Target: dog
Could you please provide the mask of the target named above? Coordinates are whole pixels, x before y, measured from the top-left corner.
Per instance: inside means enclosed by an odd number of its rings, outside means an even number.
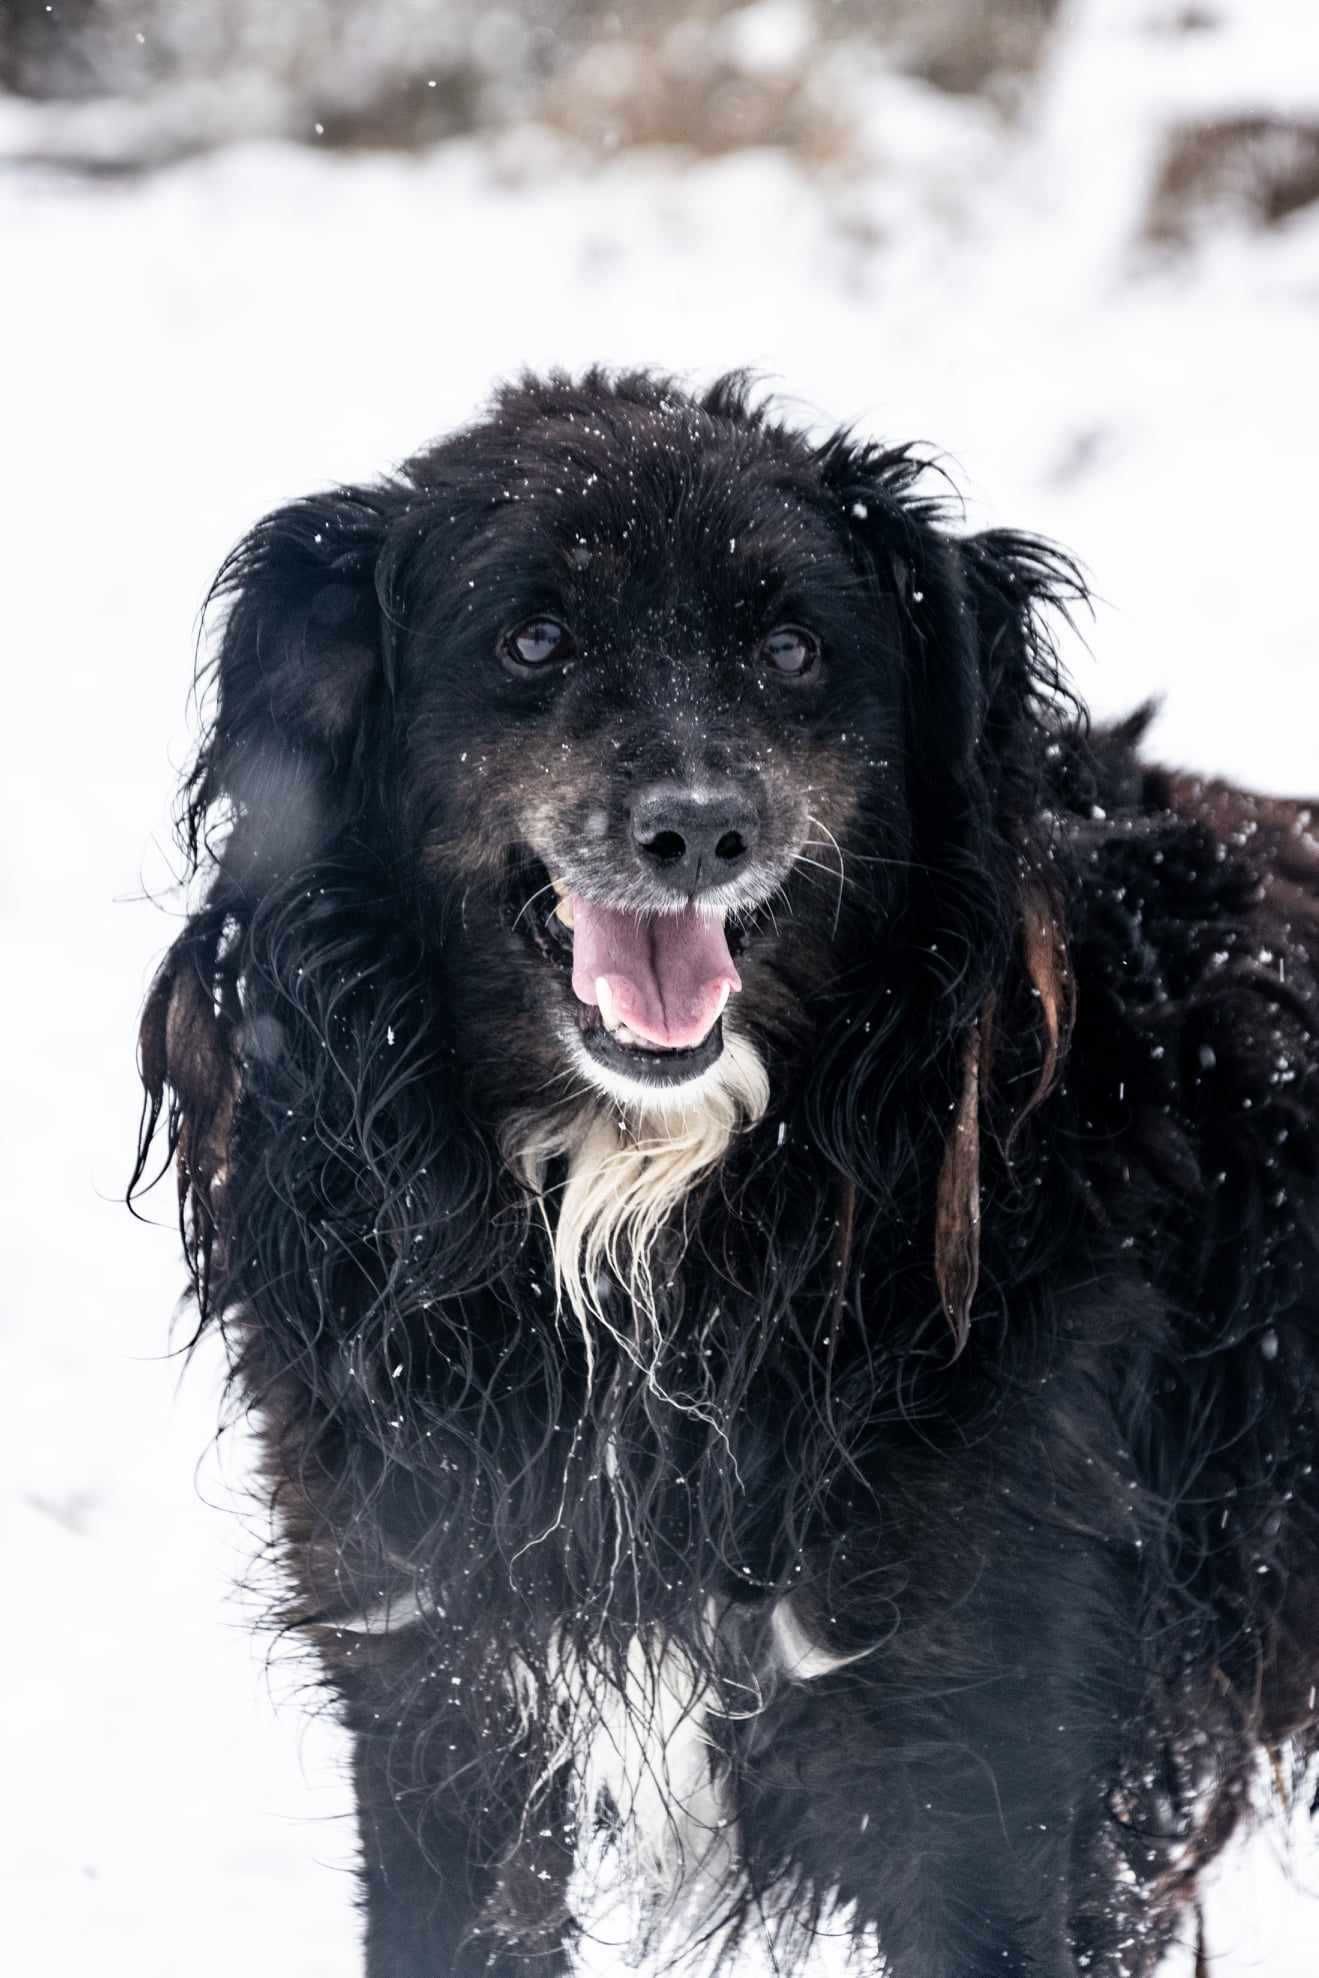
[[[1140,1978],[1196,1913],[1198,1878],[1271,1777],[1294,1794],[1319,1743],[1319,847],[1307,809],[1169,772],[1141,757],[1146,714],[1097,732],[1062,678],[1055,627],[1086,598],[1076,565],[1032,536],[965,532],[918,452],[797,431],[737,375],[696,396],[663,376],[594,371],[513,382],[485,416],[379,482],[300,500],[260,521],[221,571],[213,717],[186,789],[185,840],[205,890],[157,975],[140,1030],[145,1103],[136,1185],[169,1145],[200,1322],[223,1328],[240,1403],[258,1421],[283,1572],[280,1625],[312,1651],[352,1733],[370,1978],[565,1972],[582,1939],[720,1970],[749,1946],[791,1972],[825,1931],[890,1978]]]

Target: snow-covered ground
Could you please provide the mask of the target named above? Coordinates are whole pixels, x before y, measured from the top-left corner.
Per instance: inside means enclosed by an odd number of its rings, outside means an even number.
[[[1100,710],[1166,691],[1157,744],[1167,756],[1281,789],[1319,789],[1314,483],[1319,457],[1319,209],[1259,238],[1225,228],[1181,262],[1155,262],[1134,243],[1156,138],[1173,114],[1319,104],[1319,12],[1310,0],[1220,0],[1216,29],[1173,35],[1162,0],[1078,2],[1025,128],[1009,140],[976,108],[893,82],[868,87],[867,162],[811,178],[769,153],[704,164],[634,154],[597,167],[530,133],[414,159],[336,160],[280,149],[232,153],[136,183],[0,181],[3,260],[4,824],[0,844],[5,950],[0,1492],[8,1618],[3,1632],[0,1959],[11,1972],[347,1978],[359,1968],[350,1874],[355,1842],[334,1726],[302,1723],[297,1667],[267,1664],[236,1583],[256,1546],[241,1435],[210,1449],[220,1370],[206,1349],[186,1373],[165,1351],[180,1274],[167,1185],[156,1197],[157,1228],[134,1226],[120,1203],[136,1118],[133,1029],[150,968],[171,934],[169,800],[187,749],[194,615],[217,562],[249,521],[279,498],[380,469],[474,409],[497,376],[526,364],[649,361],[698,376],[749,363],[780,383],[803,413],[939,443],[971,500],[971,516],[1051,532],[1082,554],[1104,603],[1075,672]],[[1234,1858],[1210,1907],[1214,1978],[1312,1978],[1319,1964],[1319,1856],[1300,1838],[1288,1873],[1276,1836]]]

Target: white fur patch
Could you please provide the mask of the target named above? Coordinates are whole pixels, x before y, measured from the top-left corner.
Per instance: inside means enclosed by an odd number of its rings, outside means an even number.
[[[621,1681],[592,1658],[562,1644],[551,1653],[549,1706],[561,1734],[549,1771],[568,1769],[577,1836],[576,1863],[568,1902],[592,1941],[632,1952],[666,1942],[675,1946],[703,1930],[730,1881],[735,1861],[735,1833],[708,1730],[709,1717],[720,1709],[717,1697],[686,1655],[657,1629],[630,1637]],[[535,1700],[525,1672],[512,1683],[521,1711]]]
[[[860,1659],[867,1650],[838,1655],[810,1637],[796,1613],[788,1596],[775,1603],[770,1612],[770,1633],[776,1667],[779,1673],[790,1680],[804,1683],[830,1674]]]
[[[657,1628],[630,1636],[621,1685],[612,1670],[562,1644],[550,1651],[548,1712],[561,1732],[545,1776],[569,1769],[577,1841],[567,1900],[589,1940],[632,1966],[639,1956],[681,1959],[686,1948],[705,1946],[695,1968],[705,1972],[723,1936],[720,1919],[737,1886],[737,1824],[710,1730],[711,1719],[737,1715],[682,1650]],[[786,1597],[771,1608],[766,1694],[771,1677],[804,1683],[840,1669],[858,1656],[834,1654],[811,1638]],[[541,1703],[536,1684],[525,1670],[513,1677],[512,1688],[528,1728]],[[772,1900],[761,1917],[768,1926],[777,1920]],[[713,1606],[708,1615],[712,1643],[719,1631]]]
[[[338,1633],[355,1633],[369,1635],[385,1635],[414,1624],[421,1619],[425,1610],[417,1593],[410,1590],[396,1593],[382,1592],[380,1599],[371,1606],[325,1624]]]
[[[591,1727],[577,1776],[582,1812],[592,1822],[611,1807],[623,1824],[639,1870],[649,1881],[675,1882],[702,1861],[728,1825],[715,1779],[714,1756],[707,1731],[707,1714],[714,1700],[709,1687],[683,1652],[656,1631],[650,1639],[634,1633],[629,1642],[623,1683],[621,1688],[569,1651],[560,1656],[554,1679],[560,1701],[578,1721]]]
[[[586,1328],[593,1321],[609,1325],[596,1284],[607,1273],[624,1287],[633,1305],[634,1336],[621,1342],[636,1356],[650,1359],[644,1335],[656,1326],[656,1303],[650,1258],[662,1228],[692,1187],[723,1157],[735,1132],[762,1116],[770,1092],[763,1063],[750,1041],[730,1031],[720,1058],[704,1075],[676,1088],[653,1088],[619,1079],[618,1110],[605,1111],[590,1102],[561,1116],[523,1120],[505,1141],[508,1156],[538,1197],[550,1233],[559,1293]],[[543,1191],[548,1166],[559,1155],[568,1158],[568,1177],[553,1214]]]

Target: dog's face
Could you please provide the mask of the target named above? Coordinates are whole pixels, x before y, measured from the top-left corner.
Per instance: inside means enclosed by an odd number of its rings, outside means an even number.
[[[496,475],[462,455],[418,463],[418,479],[434,478],[399,592],[405,633],[397,686],[402,830],[433,900],[447,904],[446,942],[473,1026],[494,1007],[520,1009],[519,1078],[551,1080],[566,1070],[630,1105],[683,1103],[718,1082],[730,1035],[746,1037],[783,1012],[793,961],[812,948],[816,984],[863,867],[850,859],[856,816],[882,793],[892,827],[879,851],[899,863],[903,854],[898,625],[858,575],[845,508],[772,434],[733,425],[680,399],[586,417],[578,407],[526,409],[475,436],[481,454],[498,438],[506,464]]]
[[[750,1061],[800,1046],[832,984],[849,971],[874,987],[904,909],[907,938],[934,956],[951,922],[959,929],[944,975],[964,983],[997,922],[975,906],[1015,885],[1033,791],[1034,597],[1057,587],[1059,568],[1017,538],[949,539],[916,492],[913,462],[839,436],[820,445],[758,413],[734,381],[696,400],[655,380],[530,381],[503,394],[491,418],[418,456],[391,482],[298,502],[260,523],[221,575],[232,605],[219,658],[220,711],[194,787],[194,818],[224,800],[238,809],[224,870],[249,903],[317,868],[371,857],[422,925],[458,1060],[497,1109],[591,1088],[642,1112],[678,1111],[733,1084]]]

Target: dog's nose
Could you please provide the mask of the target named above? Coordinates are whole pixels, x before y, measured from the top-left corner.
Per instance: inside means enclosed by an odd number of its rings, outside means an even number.
[[[739,876],[751,859],[760,830],[752,802],[731,784],[699,788],[672,782],[653,784],[640,793],[632,808],[632,839],[644,866],[678,892],[690,897]]]

